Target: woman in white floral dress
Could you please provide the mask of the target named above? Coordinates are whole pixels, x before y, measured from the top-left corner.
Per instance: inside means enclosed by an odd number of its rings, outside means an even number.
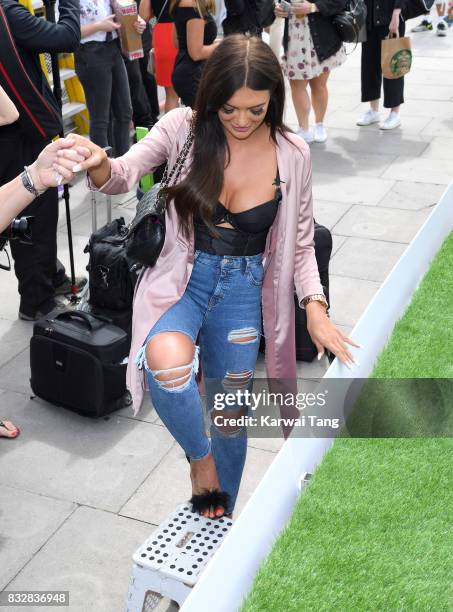
[[[298,134],[308,142],[325,142],[327,138],[324,122],[328,101],[327,82],[332,69],[342,64],[347,59],[344,47],[331,20],[331,16],[342,11],[346,4],[345,0],[317,0],[313,2],[307,1],[292,3],[288,13],[280,3],[276,5],[276,16],[285,17],[285,25],[283,69],[290,82],[293,100],[299,124]],[[316,122],[313,131],[309,126],[309,116],[312,103]],[[308,83],[311,91],[311,101],[308,91]]]

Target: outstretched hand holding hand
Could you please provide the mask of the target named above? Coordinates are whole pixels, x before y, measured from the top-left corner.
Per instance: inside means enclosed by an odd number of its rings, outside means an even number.
[[[82,144],[78,144],[74,147],[74,141],[68,138],[57,139],[45,147],[34,163],[29,166],[29,170],[35,186],[38,191],[42,192],[49,188],[71,181],[74,176],[74,172],[68,167],[59,163],[60,157],[64,153],[66,160],[73,165],[78,164],[84,161],[89,157],[90,153],[87,147]]]

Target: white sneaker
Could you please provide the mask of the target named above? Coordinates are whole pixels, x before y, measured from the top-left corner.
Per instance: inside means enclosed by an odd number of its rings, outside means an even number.
[[[399,114],[399,113],[394,112],[390,112],[389,116],[386,118],[384,122],[380,125],[380,129],[385,130],[391,130],[401,125],[401,120]]]
[[[360,118],[359,119],[356,124],[360,126],[367,126],[372,124],[377,123],[380,121],[380,117],[379,112],[369,109],[370,110],[366,111],[364,115]]]
[[[319,143],[323,143],[326,142],[327,138],[327,133],[325,128],[323,124],[321,123],[317,123],[315,124],[314,133],[314,141]]]
[[[309,144],[313,142],[314,140],[314,136],[312,130],[305,131],[303,128],[299,128],[296,133],[300,137],[305,140],[305,142]]]

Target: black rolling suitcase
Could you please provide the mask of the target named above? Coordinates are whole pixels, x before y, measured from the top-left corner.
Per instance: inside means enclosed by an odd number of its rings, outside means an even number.
[[[85,312],[56,310],[35,323],[33,336],[30,345],[31,385],[34,394],[54,404],[63,406],[84,416],[99,417],[130,404],[130,395],[126,388],[126,360],[129,350],[129,340],[126,332],[100,318]]]
[[[315,252],[321,283],[323,285],[324,293],[329,304],[329,271],[328,271],[332,250],[332,235],[328,228],[315,222],[314,238],[315,248]],[[317,349],[312,341],[307,329],[307,319],[305,309],[300,307],[298,303],[297,295],[294,293],[295,305],[295,324],[296,346],[296,359],[302,361],[311,362],[317,355]]]

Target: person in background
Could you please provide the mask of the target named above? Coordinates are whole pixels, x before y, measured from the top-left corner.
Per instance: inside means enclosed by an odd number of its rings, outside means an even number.
[[[10,244],[20,294],[19,319],[33,321],[57,307],[55,296],[71,293],[71,283],[57,257],[58,192],[54,187],[35,200],[23,211],[24,215],[36,217],[33,224],[33,245],[23,244],[19,241],[14,241]],[[41,67],[39,53],[73,52],[79,44],[80,30],[78,0],[60,0],[58,21],[54,23],[33,15],[19,2],[8,0],[0,0],[16,47],[25,71],[35,87],[42,95],[57,117],[62,114]],[[25,165],[32,163],[49,141],[22,130],[19,120],[10,124],[0,127],[0,185],[4,185],[23,171]],[[76,286],[79,290],[87,280],[79,276],[76,280]],[[22,107],[18,106],[19,114],[29,121]],[[49,135],[49,139],[59,133],[56,126],[55,134]]]
[[[16,121],[19,117],[19,112],[14,104],[0,85],[0,126],[7,125],[12,123]]]
[[[141,0],[140,5],[140,16],[147,22],[154,17],[157,21],[152,29],[152,45],[154,57],[155,73],[156,84],[165,88],[165,112],[177,107],[179,103],[179,98],[174,89],[172,82],[172,75],[178,50],[174,44],[173,35],[173,21],[169,13],[169,0]]]
[[[379,105],[382,83],[384,96],[383,106],[390,109],[389,115],[380,125],[381,130],[392,130],[401,125],[400,106],[404,101],[404,77],[393,79],[382,78],[381,61],[381,42],[390,34],[404,36],[405,30],[405,22],[401,17],[401,11],[404,0],[380,0],[379,5],[373,0],[366,0],[367,10],[367,41],[362,43],[361,74],[362,102],[369,102],[370,108],[359,119],[356,125],[365,126],[380,122]]]
[[[34,201],[36,196],[30,189],[34,189],[39,193],[43,193],[49,188],[54,188],[63,182],[67,182],[73,178],[73,173],[67,169],[60,166],[57,152],[68,148],[68,158],[80,164],[90,156],[90,150],[80,146],[74,146],[74,141],[67,139],[60,139],[46,146],[38,157],[36,161],[27,168],[27,174],[23,173],[4,185],[0,187],[0,233],[6,229],[15,217]],[[0,86],[0,125],[7,121],[11,122],[16,120],[18,113],[14,105]],[[0,437],[15,438],[20,434],[20,429],[9,420],[0,419]]]
[[[215,41],[217,34],[217,27],[212,13],[215,9],[215,0],[170,0],[170,15],[174,20],[175,27],[179,49],[174,68],[172,78],[173,85],[176,92],[186,106],[193,107],[204,61],[209,58],[218,45]]]
[[[121,27],[115,20],[111,7],[110,0],[80,0],[81,43],[75,54],[75,70],[84,90],[90,118],[90,139],[101,147],[112,146],[116,155],[124,154],[130,148],[130,127],[132,119],[132,107],[127,74],[121,52],[117,30]],[[113,117],[112,135],[114,141],[109,143],[109,127],[111,116]],[[142,28],[141,24],[137,23],[137,29]]]
[[[151,32],[150,24],[147,24],[142,34],[142,40],[144,57],[139,59],[139,64],[145,91],[148,98],[151,110],[153,123],[157,123],[160,113],[160,108],[158,96],[157,85],[155,78],[155,76],[148,71],[148,61],[149,53],[152,47]]]
[[[248,34],[261,37],[263,28],[260,22],[260,18],[266,17],[270,14],[272,16],[274,8],[274,4],[273,0],[225,0],[226,15],[222,23],[223,32],[225,36],[236,33]]]
[[[435,2],[437,15],[436,22],[437,20],[436,30],[436,34],[442,37],[447,35],[449,25],[448,22],[448,16],[445,16],[447,4],[445,0],[436,0]],[[418,32],[433,31],[433,19],[430,13],[424,15],[421,22],[412,28],[411,32]]]
[[[283,69],[289,80],[294,104],[299,124],[298,134],[308,143],[315,141],[321,143],[326,141],[327,137],[324,121],[328,103],[328,93],[327,84],[331,70],[341,65],[346,59],[345,49],[334,26],[329,18],[345,8],[345,0],[316,0],[316,2],[306,1],[291,4],[289,12],[280,4],[276,4],[276,17],[285,17],[285,23]],[[312,104],[316,120],[313,131],[309,126],[309,117]],[[311,101],[308,91],[310,85]]]

